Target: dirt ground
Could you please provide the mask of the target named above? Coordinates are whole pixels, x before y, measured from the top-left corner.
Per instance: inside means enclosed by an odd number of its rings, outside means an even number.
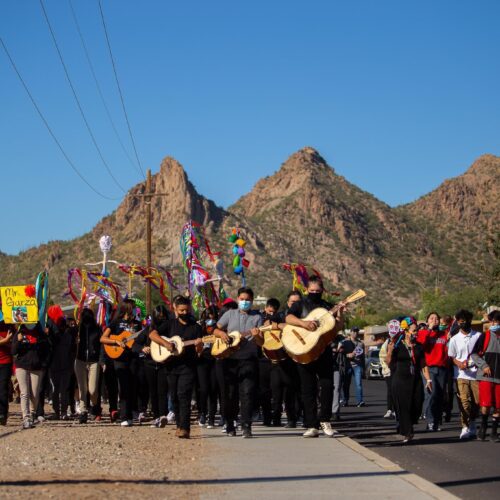
[[[82,425],[72,421],[47,421],[37,425],[34,429],[22,430],[19,405],[12,405],[8,425],[0,428],[0,498],[24,498],[35,494],[38,498],[65,499],[71,497],[80,499],[102,497],[126,499],[131,498],[197,498],[208,486],[191,483],[201,469],[206,472],[206,445],[196,425],[192,426],[192,436],[190,440],[182,440],[175,437],[175,425],[168,425],[163,429],[149,427],[149,423],[122,429],[119,424],[113,424],[105,417],[102,422]]]

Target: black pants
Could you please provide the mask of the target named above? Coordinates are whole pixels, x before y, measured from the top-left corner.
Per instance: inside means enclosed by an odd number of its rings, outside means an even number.
[[[233,422],[237,419],[238,413],[238,396],[241,406],[240,410],[242,426],[250,427],[252,422],[252,415],[254,406],[257,372],[257,360],[253,359],[246,360],[230,359],[225,359],[222,363],[224,375],[224,399],[225,417],[228,430],[233,430]]]
[[[105,363],[105,367],[104,376],[102,381],[105,385],[108,397],[109,409],[110,413],[118,410],[118,382],[116,373],[115,368],[114,361],[110,359],[106,359]]]
[[[284,402],[288,422],[297,422],[297,411],[296,404],[297,390],[299,386],[299,378],[296,363],[290,359],[287,359],[278,363],[272,364],[271,372],[272,410],[272,418],[275,423],[281,421],[281,415]]]
[[[343,371],[341,376],[341,380],[343,395],[343,401],[346,405],[348,403],[350,395],[350,388],[352,376],[353,373],[350,365],[345,367]]]
[[[392,392],[392,378],[393,377],[389,376],[388,377],[384,377],[384,379],[386,383],[387,405],[387,410],[394,411],[394,406]]]
[[[225,397],[224,370],[223,366],[224,360],[216,360],[215,365],[215,369],[216,377],[218,388],[218,392],[220,404],[220,414],[223,421],[225,418]]]
[[[51,390],[50,383],[46,368],[44,368],[41,378],[40,385],[40,389],[38,403],[36,410],[35,408],[36,417],[42,416],[43,418],[45,415],[44,407],[45,401],[46,396],[50,396]]]
[[[168,373],[168,383],[169,391],[173,406],[173,410],[175,414],[177,427],[181,429],[190,431],[191,401],[196,375],[196,367],[185,365],[183,366],[177,366]]]
[[[332,414],[333,392],[333,358],[331,349],[327,348],[317,360],[305,365],[299,364],[297,366],[299,374],[301,387],[302,399],[304,407],[304,423],[306,428],[319,428],[319,422],[330,422]],[[319,402],[320,404],[319,415],[317,402],[318,398],[318,386],[319,388]]]
[[[258,365],[258,378],[257,401],[258,407],[262,410],[263,424],[268,426],[271,422],[272,412],[271,397],[272,399],[271,380],[271,373],[272,365],[271,361],[266,358],[258,359],[257,367]]]
[[[418,421],[422,410],[424,390],[420,373],[413,376],[405,377],[398,376],[397,372],[392,377],[392,391],[395,410],[399,428],[399,433],[404,436],[408,436],[413,433],[413,427]]]
[[[208,416],[209,421],[214,421],[217,408],[217,396],[218,390],[216,372],[216,364],[214,359],[206,358],[202,356],[198,361],[197,369],[197,373],[199,389],[199,410],[202,415]]]
[[[453,364],[448,369],[446,384],[444,395],[444,399],[443,410],[446,416],[446,421],[450,420],[453,409],[453,403],[456,392],[457,393],[455,385],[454,372]]]
[[[120,415],[121,420],[132,420],[133,402],[133,380],[130,365],[130,360],[122,361],[114,360],[114,369],[118,383],[119,393]]]
[[[160,364],[147,361],[145,363],[145,374],[148,382],[150,399],[151,401],[151,406],[154,418],[158,418],[162,416],[166,416],[168,413],[168,379],[167,368],[165,364]]]
[[[6,364],[0,364],[0,416],[7,418],[8,415],[9,405],[9,386],[12,373],[12,366],[11,362]]]
[[[130,366],[132,375],[133,405],[133,411],[146,412],[149,400],[149,386],[145,371],[145,358],[137,357],[132,359]]]
[[[69,396],[68,390],[71,377],[72,369],[65,370],[49,370],[50,381],[52,388],[52,404],[54,411],[57,416],[61,416],[66,415],[69,403],[68,394]]]

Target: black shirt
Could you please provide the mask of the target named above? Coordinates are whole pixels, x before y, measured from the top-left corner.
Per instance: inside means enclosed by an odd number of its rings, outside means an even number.
[[[109,326],[110,331],[111,331],[110,335],[118,335],[126,330],[134,333],[140,331],[141,327],[140,322],[133,320],[130,322],[123,319],[115,319]],[[118,361],[127,361],[138,355],[127,347],[122,355],[118,359]]]
[[[160,324],[157,331],[160,336],[171,338],[178,335],[183,341],[194,340],[202,337],[202,331],[201,326],[192,319],[188,320],[187,324],[182,324],[176,317]],[[185,346],[183,352],[180,356],[172,356],[167,363],[167,369],[172,371],[178,368],[182,369],[184,366],[192,367],[196,366],[197,356],[194,344],[189,346]]]
[[[321,299],[320,301],[316,302],[311,301],[309,297],[305,295],[301,300],[296,302],[289,308],[288,313],[298,318],[303,319],[313,310],[317,308],[324,308],[329,310],[334,306],[328,302]]]

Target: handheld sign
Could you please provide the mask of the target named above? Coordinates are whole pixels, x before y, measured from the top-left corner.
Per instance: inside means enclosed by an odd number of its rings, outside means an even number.
[[[32,292],[34,288],[31,284],[26,286],[14,286],[0,287],[0,293],[2,304],[2,311],[4,320],[6,324],[36,323],[38,320],[38,304],[36,294]]]

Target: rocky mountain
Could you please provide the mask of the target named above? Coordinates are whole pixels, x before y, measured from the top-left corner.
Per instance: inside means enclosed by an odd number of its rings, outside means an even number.
[[[277,287],[289,287],[292,279],[280,268],[283,262],[304,262],[317,268],[327,279],[329,289],[345,293],[360,286],[368,290],[370,298],[368,304],[375,308],[417,307],[421,289],[433,285],[436,270],[447,277],[447,287],[474,282],[476,266],[489,261],[488,249],[482,245],[482,234],[492,230],[500,212],[498,204],[498,183],[500,172],[500,158],[488,154],[478,159],[463,176],[446,181],[433,192],[408,205],[392,208],[338,175],[313,148],[307,147],[293,154],[276,173],[259,181],[251,191],[225,210],[197,193],[180,164],[174,158],[166,157],[152,180],[154,192],[161,195],[152,199],[153,229],[153,262],[165,265],[180,265],[179,237],[183,223],[191,218],[203,224],[214,249],[222,252],[226,263],[229,291],[238,286],[239,279],[231,275],[229,235],[232,227],[240,226],[247,240],[247,254],[251,264],[247,280],[260,294]],[[45,265],[50,271],[53,296],[60,297],[64,288],[67,269],[101,259],[97,241],[102,234],[111,234],[114,243],[112,258],[122,262],[143,264],[145,251],[144,182],[130,190],[117,210],[100,221],[91,232],[75,240],[51,242],[13,256],[0,253],[0,283],[19,283],[31,281]],[[470,245],[454,235],[465,232],[472,236]]]

